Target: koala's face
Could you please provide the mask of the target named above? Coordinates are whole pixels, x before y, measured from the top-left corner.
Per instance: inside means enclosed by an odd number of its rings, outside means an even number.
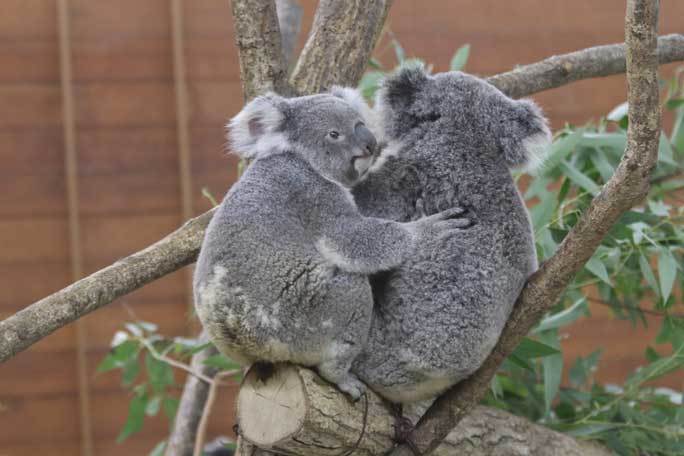
[[[274,94],[257,97],[244,108],[229,124],[232,150],[245,158],[256,159],[287,150],[297,152],[317,171],[325,177],[348,187],[352,186],[366,173],[377,157],[379,150],[375,137],[366,125],[362,112],[367,106],[361,97],[351,89],[334,88],[332,93],[286,99]]]
[[[349,187],[356,183],[368,170],[377,156],[377,140],[365,124],[361,114],[343,99],[327,94],[288,99],[288,110],[283,126],[283,131],[289,143],[306,158],[315,169],[326,177]]]

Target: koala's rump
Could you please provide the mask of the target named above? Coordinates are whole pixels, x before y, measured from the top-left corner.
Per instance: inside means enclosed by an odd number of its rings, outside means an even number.
[[[277,361],[290,361],[307,365],[317,365],[326,354],[326,349],[340,339],[349,325],[359,325],[358,321],[365,320],[365,329],[359,329],[360,342],[365,341],[370,323],[371,291],[366,276],[343,273],[327,264],[298,226],[275,227],[253,224],[247,219],[242,219],[239,224],[224,220],[222,239],[229,230],[231,244],[213,244],[209,238],[205,246],[208,258],[200,258],[198,269],[205,271],[195,284],[198,315],[218,346],[224,353],[245,363],[258,360]],[[278,239],[278,244],[273,246],[273,239]]]

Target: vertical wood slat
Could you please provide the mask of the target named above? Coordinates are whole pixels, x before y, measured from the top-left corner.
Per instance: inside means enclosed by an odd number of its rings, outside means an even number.
[[[176,117],[176,129],[178,148],[178,156],[181,197],[181,209],[182,221],[184,222],[193,216],[191,162],[188,119],[189,115],[187,82],[185,60],[182,0],[170,0],[171,19],[172,23],[173,59],[173,65]],[[188,315],[193,315],[192,278],[192,273],[189,267],[186,272],[188,308]]]
[[[76,144],[76,130],[74,110],[73,80],[71,54],[69,11],[68,0],[58,0],[57,7],[59,42],[60,81],[61,86],[63,126],[68,215],[70,257],[72,277],[74,281],[80,279],[83,274],[83,258],[81,244],[81,230],[79,216],[78,177],[78,158]],[[81,456],[93,456],[93,447],[92,426],[90,412],[90,395],[87,372],[86,350],[87,338],[84,320],[77,320],[76,325],[76,347],[81,439]]]

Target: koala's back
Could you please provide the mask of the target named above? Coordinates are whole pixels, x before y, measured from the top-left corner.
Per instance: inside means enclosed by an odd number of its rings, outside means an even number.
[[[367,303],[370,290],[367,278],[360,275],[343,273],[328,264],[315,247],[317,211],[334,211],[343,195],[327,181],[288,153],[255,161],[233,187],[219,207],[208,228],[195,273],[195,298],[198,315],[219,349],[233,358],[244,363],[260,360],[275,361],[291,361],[309,365],[318,364],[321,351],[331,337],[327,332],[339,331],[334,303],[340,299],[339,293],[357,293],[359,302]],[[338,308],[337,312],[351,310]]]
[[[433,397],[474,372],[486,358],[495,344],[526,279],[537,267],[533,235],[528,215],[509,170],[515,155],[529,137],[548,136],[544,120],[534,108],[520,114],[528,105],[509,99],[483,81],[458,73],[429,76],[420,71],[408,69],[389,79],[380,95],[380,109],[393,150],[384,167],[369,176],[353,193],[360,209],[366,215],[390,215],[401,222],[456,206],[469,208],[476,225],[455,235],[422,239],[414,256],[395,271],[372,278],[375,306],[368,346],[354,364],[354,371],[377,392],[395,402],[410,402]],[[413,175],[410,185],[396,185],[397,176]]]

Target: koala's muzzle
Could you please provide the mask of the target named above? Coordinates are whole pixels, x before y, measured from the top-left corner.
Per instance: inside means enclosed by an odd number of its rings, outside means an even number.
[[[372,156],[376,152],[377,146],[377,141],[373,133],[362,123],[360,123],[355,126],[354,134],[356,141],[360,148],[363,152],[364,157]]]

